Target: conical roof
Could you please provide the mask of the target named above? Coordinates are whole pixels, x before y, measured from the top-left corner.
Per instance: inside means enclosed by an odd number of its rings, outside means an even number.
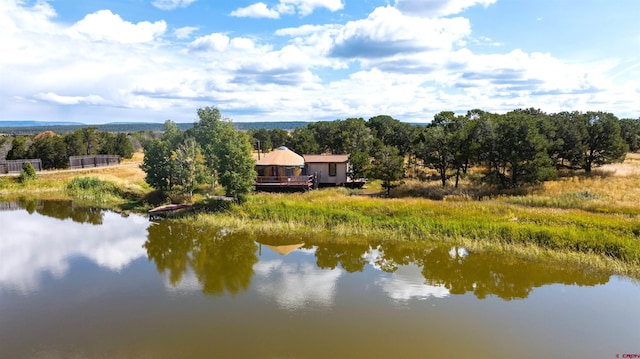
[[[256,162],[256,165],[267,166],[304,166],[305,161],[303,157],[290,150],[286,146],[282,146],[267,154],[261,159]]]

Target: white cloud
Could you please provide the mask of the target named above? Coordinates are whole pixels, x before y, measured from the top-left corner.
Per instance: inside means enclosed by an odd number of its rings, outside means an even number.
[[[212,34],[197,38],[189,44],[189,48],[193,50],[204,51],[218,51],[218,52],[226,50],[229,44],[230,40],[228,36],[220,33],[212,33]]]
[[[334,12],[338,11],[344,8],[343,0],[281,0],[277,7],[281,13],[289,14],[295,11],[301,16],[306,16],[311,14],[317,9],[323,8],[328,10]]]
[[[187,26],[186,27],[182,27],[174,30],[174,34],[176,38],[181,39],[185,39],[190,37],[193,32],[199,30],[199,27]]]
[[[336,37],[332,55],[338,57],[371,58],[389,57],[398,54],[406,54],[439,49],[451,49],[455,42],[470,34],[470,25],[468,19],[460,18],[439,18],[431,19],[406,16],[393,7],[381,7],[374,10],[367,19],[349,22],[340,31]]]
[[[188,6],[192,3],[196,1],[197,0],[156,0],[151,2],[153,6],[162,10],[173,10],[179,7],[184,8]]]
[[[81,96],[62,96],[51,92],[34,95],[36,96],[33,97],[43,100],[65,105],[88,104],[104,104],[107,102],[100,96],[95,95]]]
[[[278,19],[280,17],[280,13],[277,10],[269,9],[265,3],[260,2],[251,5],[247,7],[237,9],[231,12],[230,15],[236,17],[266,18],[274,19]]]
[[[264,2],[258,2],[246,7],[236,9],[230,13],[231,16],[240,17],[263,18],[278,19],[282,15],[295,15],[296,13],[303,17],[310,15],[317,9],[326,9],[332,12],[339,11],[345,7],[341,0],[282,0],[273,8],[269,8]]]
[[[123,20],[119,15],[113,13],[109,10],[101,10],[95,13],[89,14],[68,29],[67,32],[72,38],[85,37],[93,41],[110,41],[124,43],[138,43],[154,41],[158,37],[164,34],[167,27],[166,22],[162,20],[151,23],[146,21],[140,22],[136,24]]]
[[[497,2],[497,0],[395,0],[395,7],[404,13],[410,15],[426,16],[431,17],[445,16],[459,13],[468,8],[473,6],[480,5],[486,7]]]

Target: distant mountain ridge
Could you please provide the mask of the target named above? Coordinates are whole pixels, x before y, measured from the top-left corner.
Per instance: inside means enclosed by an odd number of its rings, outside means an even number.
[[[84,126],[87,124],[76,122],[65,122],[43,121],[0,121],[0,127],[26,127],[49,126]]]

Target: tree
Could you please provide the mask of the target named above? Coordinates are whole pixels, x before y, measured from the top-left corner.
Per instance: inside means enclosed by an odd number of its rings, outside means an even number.
[[[440,178],[441,183],[443,187],[446,185],[447,175],[447,170],[450,164],[453,160],[453,155],[451,145],[448,137],[443,126],[433,126],[426,128],[422,138],[422,149],[417,157],[422,159],[425,165],[436,170]]]
[[[199,147],[194,138],[187,138],[183,143],[179,145],[177,149],[173,152],[171,157],[174,162],[174,167],[176,171],[175,176],[177,182],[181,185],[183,193],[189,194],[188,195],[191,200],[195,188],[199,183],[200,178],[203,178],[199,174],[203,172],[204,168],[204,160]]]
[[[254,169],[255,162],[251,154],[251,146],[245,133],[231,129],[224,133],[223,137],[223,141],[216,154],[218,164],[219,182],[225,188],[227,196],[232,196],[237,198],[253,190],[257,174]]]
[[[129,138],[126,133],[119,133],[115,136],[114,140],[114,151],[110,154],[118,155],[124,158],[132,158],[135,151],[135,149],[132,142]]]
[[[43,169],[64,168],[68,167],[69,161],[67,155],[67,147],[63,138],[51,131],[46,131],[35,136],[32,144],[29,149],[29,157],[41,159]]]
[[[164,191],[170,190],[174,186],[173,175],[173,162],[171,158],[171,149],[167,141],[165,141],[158,139],[151,139],[144,148],[144,158],[140,168],[146,173],[145,182],[151,186],[159,190]]]
[[[640,148],[640,119],[621,119],[620,122],[621,131],[621,135],[627,144],[631,152],[637,152]]]
[[[295,152],[301,154],[316,154],[320,153],[320,149],[318,144],[315,138],[314,131],[308,126],[300,127],[294,129],[291,135],[286,142],[286,147]]]
[[[533,183],[550,179],[556,176],[556,171],[553,162],[547,153],[548,142],[546,137],[542,135],[531,116],[521,111],[513,111],[503,115],[497,116],[495,121],[495,140],[496,144],[493,175],[497,176],[503,187],[516,187],[523,183]]]
[[[200,121],[194,124],[193,130],[196,140],[200,145],[214,180],[219,176],[219,182],[225,189],[227,195],[237,196],[247,193],[252,190],[257,175],[254,169],[254,160],[251,154],[252,147],[245,133],[235,130],[229,120],[222,120],[219,110],[215,106],[198,109]]]
[[[286,143],[289,137],[289,136],[288,132],[282,129],[275,128],[268,131],[269,137],[269,139],[272,145],[272,148],[277,148],[281,146],[285,146]]]
[[[23,136],[18,136],[13,139],[12,146],[7,155],[7,160],[25,159],[28,155],[29,148],[31,144],[31,138]]]
[[[396,186],[395,182],[403,178],[404,176],[404,158],[400,156],[397,148],[390,146],[382,146],[375,151],[373,158],[370,174],[372,178],[383,180],[382,186],[386,191],[388,197],[390,194],[390,190]]]
[[[252,143],[256,149],[260,149],[265,152],[271,151],[274,147],[272,143],[269,131],[263,128],[250,132],[255,142]],[[259,142],[259,147],[257,146]]]
[[[360,151],[355,151],[350,154],[349,158],[349,162],[350,166],[347,174],[352,181],[355,181],[366,177],[370,170],[371,161],[368,153]]]
[[[587,173],[591,172],[593,166],[600,166],[605,164],[624,161],[628,147],[621,136],[619,120],[613,114],[601,112],[587,112],[585,115],[588,137],[586,143],[583,167]]]

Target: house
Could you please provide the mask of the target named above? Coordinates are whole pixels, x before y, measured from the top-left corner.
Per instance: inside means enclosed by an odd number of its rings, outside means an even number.
[[[331,186],[343,186],[360,188],[366,183],[366,179],[360,179],[352,180],[348,175],[350,170],[349,155],[347,154],[333,155],[329,154],[315,155],[308,154],[303,156],[307,172],[315,175],[317,184],[324,187]]]
[[[256,162],[255,168],[257,175],[255,186],[257,190],[307,190],[313,188],[315,183],[313,175],[308,175],[305,166],[305,161],[303,157],[290,150],[286,147],[282,146],[267,154]]]

